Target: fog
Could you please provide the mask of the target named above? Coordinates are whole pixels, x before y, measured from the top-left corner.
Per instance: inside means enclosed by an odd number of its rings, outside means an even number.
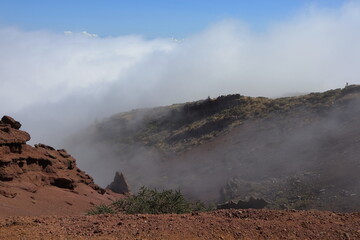
[[[115,118],[109,119],[99,125],[89,128],[72,138],[69,147],[72,153],[82,156],[88,160],[83,165],[89,172],[101,185],[105,186],[112,181],[115,171],[123,172],[134,193],[143,185],[160,189],[180,189],[189,197],[213,203],[224,200],[224,195],[220,194],[222,188],[234,179],[238,179],[242,186],[230,185],[233,190],[240,191],[239,195],[245,195],[251,193],[260,197],[266,197],[274,202],[274,192],[283,191],[295,186],[287,184],[289,179],[298,179],[300,188],[307,188],[296,195],[307,194],[310,188],[315,196],[320,189],[326,189],[327,193],[322,198],[331,198],[322,207],[327,210],[335,209],[329,202],[335,202],[336,210],[343,211],[342,204],[353,211],[358,208],[358,203],[343,203],[349,200],[341,196],[333,197],[346,190],[351,194],[360,196],[360,185],[358,151],[360,146],[358,120],[360,116],[360,103],[358,99],[337,104],[329,109],[324,107],[320,109],[302,107],[286,113],[275,114],[260,121],[248,121],[234,129],[228,134],[219,137],[203,145],[181,154],[163,154],[157,149],[137,144],[126,143],[129,136],[124,132],[142,125],[140,119],[135,125],[133,121],[121,122]],[[191,137],[183,139],[185,143]]]
[[[58,148],[63,147],[65,138],[95,122],[116,113],[133,109],[156,106],[202,99],[208,96],[215,97],[223,94],[238,93],[243,95],[276,97],[292,94],[326,90],[345,86],[346,82],[358,84],[360,73],[360,5],[358,1],[345,3],[340,9],[321,9],[312,7],[299,11],[297,15],[283,21],[270,23],[264,32],[255,32],[239,19],[225,20],[212,25],[200,32],[182,39],[163,38],[147,39],[141,36],[98,37],[95,33],[74,33],[67,31],[62,34],[46,31],[27,31],[11,27],[0,29],[0,104],[3,114],[11,115],[23,123],[23,129],[31,133],[32,139],[31,143],[43,142]],[[92,170],[81,153],[77,153],[79,165],[89,167],[88,171]]]

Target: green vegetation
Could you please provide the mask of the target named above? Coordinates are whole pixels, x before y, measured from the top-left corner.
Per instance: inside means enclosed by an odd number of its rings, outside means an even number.
[[[116,213],[114,209],[110,206],[108,206],[104,204],[100,204],[100,205],[94,207],[87,212],[88,215],[92,215],[105,214],[112,214]]]
[[[113,203],[113,206],[119,211],[131,214],[139,213],[148,214],[159,214],[174,213],[179,214],[183,213],[201,211],[205,211],[206,209],[205,205],[200,202],[191,202],[186,200],[179,190],[165,190],[159,191],[152,189],[142,187],[139,191],[137,195],[133,195],[128,198],[118,200]]]
[[[197,201],[198,202],[193,202],[186,200],[179,190],[165,190],[159,191],[155,189],[150,189],[143,186],[136,195],[133,195],[127,198],[116,200],[112,204],[107,206],[102,204],[87,212],[89,215],[109,213],[115,213],[120,212],[130,214],[162,214],[173,213],[180,214],[184,213],[206,211],[211,209],[206,207],[204,203]]]

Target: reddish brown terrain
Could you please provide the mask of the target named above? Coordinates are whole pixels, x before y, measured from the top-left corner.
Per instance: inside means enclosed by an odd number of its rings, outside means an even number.
[[[168,240],[201,239],[225,239],[229,240],[238,239],[324,239],[331,240],[346,239],[360,239],[360,213],[338,213],[314,211],[288,211],[266,210],[220,210],[208,213],[176,215],[121,215],[76,216],[60,217],[49,216],[43,217],[14,217],[0,219],[0,239],[120,239],[124,240],[129,239],[161,239]]]
[[[4,116],[0,122],[0,216],[27,216],[50,215],[73,215],[84,214],[91,206],[101,203],[108,203],[122,195],[116,194],[110,191],[106,191],[95,184],[92,178],[76,166],[76,160],[64,150],[56,150],[49,146],[42,144],[38,144],[33,147],[25,143],[30,140],[30,135],[26,132],[19,130],[21,124],[10,117]]]

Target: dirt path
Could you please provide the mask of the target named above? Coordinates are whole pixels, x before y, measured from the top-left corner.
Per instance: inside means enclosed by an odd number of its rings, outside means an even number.
[[[264,210],[223,210],[207,213],[176,215],[127,215],[123,214],[113,215],[83,216],[72,216],[56,217],[52,216],[38,217],[18,217],[0,218],[0,239],[118,239],[162,239],[166,240],[201,239],[306,239],[360,239],[360,213],[338,213],[314,211],[286,211]]]

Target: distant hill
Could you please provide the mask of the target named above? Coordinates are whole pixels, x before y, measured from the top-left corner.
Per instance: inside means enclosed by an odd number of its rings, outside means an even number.
[[[160,188],[181,188],[188,196],[217,203],[252,196],[264,198],[270,202],[269,208],[287,208],[306,209],[313,208],[343,211],[359,211],[360,189],[360,101],[360,86],[352,85],[345,88],[293,97],[288,97],[273,99],[261,97],[249,97],[238,94],[193,102],[149,109],[141,109],[115,115],[90,127],[72,138],[69,142],[69,149],[81,156],[81,150],[87,146],[98,152],[113,152],[102,159],[102,166],[107,166],[123,172],[134,189],[142,185],[152,186]],[[101,178],[95,171],[91,174],[96,178]]]

